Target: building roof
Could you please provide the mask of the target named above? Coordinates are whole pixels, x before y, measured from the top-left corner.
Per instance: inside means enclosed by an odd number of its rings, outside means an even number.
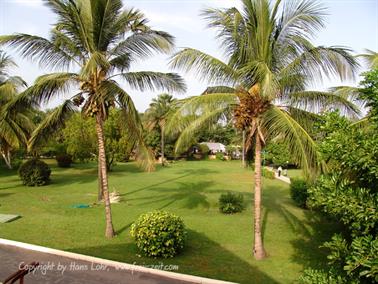
[[[226,146],[225,145],[221,143],[207,142],[203,142],[199,144],[206,144],[209,148],[209,150],[214,151],[224,151],[226,150]]]

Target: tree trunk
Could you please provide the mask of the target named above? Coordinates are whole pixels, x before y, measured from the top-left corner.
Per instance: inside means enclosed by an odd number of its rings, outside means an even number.
[[[6,164],[6,165],[9,169],[13,169],[11,162],[11,154],[9,150],[4,151],[6,152],[1,151],[2,156]]]
[[[161,125],[161,163],[163,167],[164,165],[164,146],[165,148],[164,143],[164,125]]]
[[[98,200],[99,202],[103,200],[103,194],[102,177],[102,173],[100,160],[100,156],[98,154]]]
[[[106,227],[105,236],[108,238],[112,238],[114,235],[114,231],[112,221],[111,206],[109,197],[108,180],[107,176],[106,159],[105,147],[103,127],[103,119],[101,114],[96,114],[96,129],[98,141],[99,168],[100,175],[99,178],[101,181],[102,191],[104,199],[105,208],[106,222]]]
[[[242,166],[245,167],[246,167],[245,154],[246,156],[245,149],[245,130],[243,130],[242,133]]]
[[[261,208],[261,195],[262,188],[261,175],[262,171],[261,164],[261,150],[262,150],[260,137],[257,133],[256,135],[255,158],[255,178],[254,201],[254,245],[253,252],[256,259],[258,260],[262,259],[266,257],[266,253],[263,245],[261,227],[262,229]]]

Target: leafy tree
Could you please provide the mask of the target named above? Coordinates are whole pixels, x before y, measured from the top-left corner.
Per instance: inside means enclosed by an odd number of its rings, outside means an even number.
[[[320,210],[344,224],[347,229],[339,234],[335,235],[332,239],[323,245],[331,251],[328,258],[333,268],[337,270],[333,274],[345,281],[342,283],[378,283],[378,216],[377,212],[378,200],[378,192],[377,188],[378,178],[378,108],[377,97],[378,77],[376,71],[366,72],[360,90],[363,98],[370,109],[367,117],[361,121],[353,123],[342,117],[336,111],[325,115],[323,119],[325,123],[322,128],[324,135],[319,141],[321,153],[327,161],[330,174],[321,176],[313,187],[309,189],[309,195],[308,204],[312,207]]]
[[[238,135],[236,130],[231,123],[224,125],[222,125],[218,123],[216,123],[209,127],[207,127],[201,130],[198,135],[198,142],[216,142],[221,143],[225,145],[229,145],[233,143],[234,141],[238,141],[239,139]]]
[[[264,150],[265,155],[265,159],[266,159],[268,163],[272,163],[279,166],[286,166],[290,164],[294,163],[291,158],[289,150],[288,151],[289,146],[288,144],[284,142],[271,141],[269,142],[268,142]]]
[[[107,157],[107,166],[108,170],[111,170],[113,165],[118,161],[127,161],[129,158],[136,145],[137,140],[133,140],[133,137],[129,135],[127,129],[121,124],[123,123],[122,114],[119,110],[112,110],[107,121],[105,123],[105,134]]]
[[[8,168],[12,170],[12,160],[11,162],[12,151],[26,145],[29,135],[33,131],[34,125],[31,118],[33,113],[33,109],[28,101],[18,101],[18,93],[22,88],[26,87],[26,83],[19,77],[15,76],[11,76],[8,72],[10,68],[16,66],[15,62],[7,55],[4,52],[0,51],[0,152]]]
[[[65,126],[62,131],[64,137],[62,142],[66,145],[67,154],[70,154],[74,160],[79,160],[80,162],[84,162],[89,160],[97,155],[97,149],[95,125],[95,120],[92,118],[87,118],[83,117],[81,113],[75,113],[66,121]]]
[[[104,131],[104,121],[108,118],[109,109],[118,106],[122,111],[122,116],[132,135],[139,140],[139,156],[148,158],[148,152],[142,140],[140,121],[132,100],[128,93],[120,87],[115,78],[121,78],[132,88],[141,90],[152,89],[161,89],[169,91],[184,91],[184,84],[182,80],[177,74],[153,72],[130,72],[131,64],[141,59],[147,58],[154,52],[169,53],[173,46],[173,37],[164,32],[152,30],[147,24],[147,20],[140,11],[133,9],[124,9],[121,0],[44,0],[45,5],[53,11],[57,20],[50,33],[49,39],[26,34],[5,35],[0,37],[0,44],[15,48],[25,57],[38,62],[43,67],[47,68],[51,67],[62,71],[41,76],[37,78],[33,86],[23,93],[23,97],[31,97],[38,103],[47,102],[60,94],[66,94],[77,89],[77,93],[58,107],[41,123],[33,134],[29,144],[31,148],[58,127],[75,112],[77,106],[81,106],[83,115],[96,118],[96,131],[98,144],[99,186],[102,190],[105,204],[106,226],[105,235],[109,238],[114,236],[109,197]],[[145,166],[151,167],[152,163],[148,162]]]
[[[269,0],[242,0],[242,12],[235,8],[225,9],[207,9],[202,13],[209,22],[209,26],[218,30],[218,35],[227,58],[225,62],[195,49],[187,48],[175,54],[172,60],[172,66],[187,71],[193,70],[210,83],[224,85],[212,87],[201,96],[191,98],[183,105],[172,119],[171,129],[182,132],[176,146],[177,151],[185,144],[202,125],[225,113],[232,113],[237,128],[246,131],[246,144],[248,148],[254,147],[255,174],[254,199],[254,244],[253,251],[256,258],[262,260],[266,255],[262,240],[261,227],[261,151],[269,140],[280,137],[289,145],[289,152],[294,161],[303,167],[308,175],[316,173],[319,165],[316,145],[307,131],[311,128],[317,112],[329,106],[337,107],[346,113],[358,114],[358,107],[344,96],[334,93],[305,90],[311,81],[324,77],[336,75],[343,79],[353,74],[357,63],[346,48],[315,46],[309,40],[323,26],[325,10],[319,3],[312,1],[278,1],[273,5]]]
[[[165,148],[165,127],[168,117],[172,112],[176,104],[176,100],[171,95],[167,94],[160,94],[158,97],[153,99],[148,108],[146,112],[144,117],[146,120],[148,130],[152,130],[157,127],[160,129],[160,141],[161,159],[161,163],[164,167],[164,162],[165,154],[164,156]]]

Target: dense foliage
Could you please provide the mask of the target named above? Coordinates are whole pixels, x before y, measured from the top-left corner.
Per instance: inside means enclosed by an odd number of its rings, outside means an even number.
[[[292,164],[291,157],[287,143],[281,142],[269,142],[265,148],[264,147],[263,157],[265,164],[272,164],[278,166],[288,166],[288,164]]]
[[[40,160],[34,158],[32,159],[27,161],[21,165],[18,172],[21,179],[24,185],[31,186],[40,186],[48,184],[50,180],[51,169],[49,167],[46,163]]]
[[[242,194],[237,194],[230,192],[221,195],[219,199],[219,211],[225,214],[230,214],[237,213],[243,211],[244,207],[244,199]]]
[[[73,161],[71,155],[63,154],[61,154],[56,156],[56,160],[59,167],[66,168],[70,167]]]
[[[341,222],[346,226],[346,230],[337,234],[329,241],[322,245],[330,250],[328,257],[330,263],[334,269],[332,283],[373,283],[378,282],[378,214],[377,210],[378,200],[378,94],[378,74],[376,70],[365,74],[365,79],[362,83],[362,97],[370,108],[368,117],[357,123],[352,123],[335,112],[325,115],[323,125],[320,129],[320,150],[327,163],[330,174],[321,176],[309,190],[308,205],[312,208],[320,210],[329,216]],[[318,281],[319,274],[325,276],[325,272],[318,271],[314,274],[305,276],[306,281],[301,283],[324,283]]]
[[[293,179],[291,180],[290,189],[290,193],[291,197],[296,204],[300,207],[305,208],[306,206],[307,201],[308,197],[308,185],[306,181],[301,179]]]
[[[241,135],[238,135],[237,131],[236,130],[231,123],[224,125],[217,123],[209,127],[203,127],[199,133],[198,134],[198,139],[197,137],[198,142],[214,142],[221,143],[225,145],[229,145],[235,143],[240,142]]]
[[[155,211],[157,212],[152,212],[141,215],[131,228],[131,235],[135,238],[138,249],[145,255],[151,257],[161,257],[166,258],[173,257],[183,249],[186,239],[186,231],[183,220],[179,217],[170,213],[162,211]]]

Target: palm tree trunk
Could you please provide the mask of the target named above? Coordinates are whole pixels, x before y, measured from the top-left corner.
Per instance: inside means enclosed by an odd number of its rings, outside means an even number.
[[[257,133],[256,137],[255,156],[255,178],[254,201],[254,246],[253,251],[254,255],[257,260],[262,259],[266,257],[266,253],[263,245],[261,227],[262,229],[261,208],[261,194],[262,188],[261,175],[262,171],[261,164],[261,149],[262,151],[261,141],[259,136]]]
[[[9,150],[4,151],[6,152],[1,151],[2,156],[6,164],[6,165],[9,169],[13,169],[11,162],[11,154]]]
[[[99,168],[100,175],[99,178],[101,181],[102,190],[104,199],[105,209],[106,221],[106,225],[105,236],[108,238],[112,238],[114,235],[114,231],[112,221],[111,206],[109,197],[108,180],[107,176],[106,159],[105,147],[104,138],[103,123],[103,119],[100,113],[96,115],[96,129],[98,141]]]
[[[242,166],[245,167],[246,167],[245,156],[246,155],[245,150],[245,130],[243,130],[242,133]]]
[[[164,143],[164,125],[161,125],[161,163],[163,167],[164,165],[164,146],[165,148]]]
[[[99,202],[103,200],[103,194],[102,177],[102,173],[100,160],[100,156],[98,154],[98,200]]]

